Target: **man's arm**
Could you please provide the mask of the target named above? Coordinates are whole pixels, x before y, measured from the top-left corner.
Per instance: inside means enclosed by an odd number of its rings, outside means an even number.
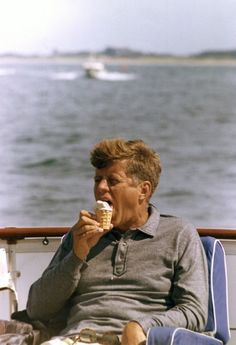
[[[79,221],[73,226],[55,255],[48,267],[44,272],[41,278],[32,285],[29,292],[27,304],[27,312],[30,318],[46,321],[55,316],[66,304],[77,287],[81,274],[82,267],[86,264],[85,260],[90,250],[99,240],[104,233],[103,229],[99,228],[99,224],[94,217],[96,216],[84,210],[80,212]]]
[[[207,322],[208,304],[208,274],[207,263],[204,250],[196,230],[189,228],[183,230],[178,240],[178,260],[175,264],[175,272],[172,287],[172,294],[173,306],[164,312],[156,312],[148,318],[140,319],[136,320],[146,332],[150,327],[159,326],[182,327],[197,331],[203,331]]]
[[[83,265],[83,261],[78,258],[72,251],[72,235],[70,231],[66,236],[53,258],[41,277],[31,285],[28,297],[27,306],[27,312],[30,318],[46,321],[53,317],[57,312],[63,308],[67,301],[69,299],[77,285],[80,278],[80,271]]]

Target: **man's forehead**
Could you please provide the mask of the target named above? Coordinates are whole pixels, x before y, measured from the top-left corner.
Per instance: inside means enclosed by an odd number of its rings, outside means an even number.
[[[122,161],[119,160],[114,162],[108,166],[100,169],[95,169],[95,174],[98,175],[106,175],[117,174],[126,175],[127,161],[122,160]]]

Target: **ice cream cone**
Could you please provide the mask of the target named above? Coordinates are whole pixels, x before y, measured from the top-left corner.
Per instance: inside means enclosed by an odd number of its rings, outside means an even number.
[[[97,220],[100,224],[100,227],[105,230],[109,230],[110,228],[112,216],[112,207],[106,202],[101,201],[97,201],[96,204],[95,208],[95,212]]]
[[[100,227],[104,229],[105,230],[109,230],[110,228],[111,221],[112,215],[112,211],[104,210],[98,210],[96,213],[97,220],[100,224]]]

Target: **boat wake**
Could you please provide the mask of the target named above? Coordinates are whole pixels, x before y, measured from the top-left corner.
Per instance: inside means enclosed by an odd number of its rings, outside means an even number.
[[[124,73],[116,72],[111,72],[107,71],[103,70],[105,71],[98,72],[95,78],[95,79],[109,81],[126,81],[135,79],[135,75],[133,74]]]
[[[55,72],[50,71],[48,72],[37,71],[30,72],[32,71],[23,71],[19,72],[12,68],[0,68],[0,77],[11,76],[21,73],[19,74],[30,77],[40,77],[47,78],[51,80],[60,81],[73,81],[77,79],[83,78],[84,74],[82,70],[67,71],[63,70]],[[113,71],[109,71],[103,67],[97,70],[93,68],[86,71],[86,77],[93,79],[108,81],[126,81],[135,79],[137,77],[133,74],[129,73],[125,73]]]
[[[3,68],[5,69],[0,69],[0,76],[4,76],[13,75],[15,74],[15,70],[10,68]]]
[[[61,72],[53,73],[50,75],[50,79],[55,80],[74,80],[78,78],[79,77],[80,77],[79,73],[75,72],[71,71],[73,72]]]

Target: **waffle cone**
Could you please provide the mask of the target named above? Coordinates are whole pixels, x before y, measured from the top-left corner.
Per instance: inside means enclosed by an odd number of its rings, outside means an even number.
[[[108,210],[97,210],[96,213],[97,220],[100,224],[100,227],[104,229],[105,230],[109,230],[110,228],[111,221],[112,215],[112,211]]]

